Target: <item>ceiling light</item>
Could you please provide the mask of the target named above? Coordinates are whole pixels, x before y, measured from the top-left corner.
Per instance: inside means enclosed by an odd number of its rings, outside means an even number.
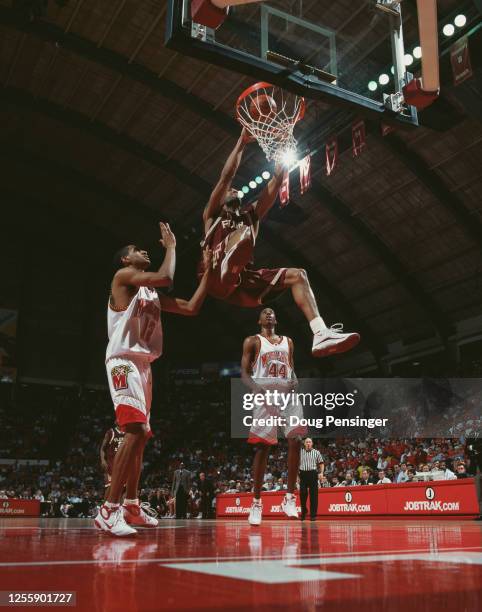
[[[449,37],[453,35],[455,31],[455,27],[451,24],[446,24],[443,28],[443,34],[448,37]]]

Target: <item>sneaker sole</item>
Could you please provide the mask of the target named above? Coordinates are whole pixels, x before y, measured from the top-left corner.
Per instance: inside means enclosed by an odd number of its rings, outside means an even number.
[[[360,334],[353,334],[344,341],[328,347],[315,350],[312,351],[312,355],[315,357],[322,357],[347,352],[357,346],[360,341]]]
[[[287,518],[289,518],[298,519],[299,517],[298,515],[290,514],[285,511],[283,507],[282,509]]]
[[[106,533],[112,537],[120,537],[122,538],[127,537],[131,537],[137,535],[137,531],[134,530],[134,533],[127,534],[123,535],[119,535],[112,533],[112,531],[104,529],[96,520],[94,520],[94,524],[95,526],[98,530]]]

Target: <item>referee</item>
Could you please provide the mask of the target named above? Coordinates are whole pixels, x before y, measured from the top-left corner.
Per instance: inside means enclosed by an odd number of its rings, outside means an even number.
[[[301,512],[301,520],[305,519],[307,512],[306,504],[308,496],[308,490],[310,497],[310,511],[311,521],[316,520],[318,501],[318,474],[324,475],[324,465],[323,458],[320,452],[313,448],[313,442],[311,438],[304,439],[304,447],[300,452],[300,490]]]

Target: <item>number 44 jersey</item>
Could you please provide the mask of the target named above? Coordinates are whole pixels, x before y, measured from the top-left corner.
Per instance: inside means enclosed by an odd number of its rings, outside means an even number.
[[[162,353],[163,336],[161,320],[161,308],[157,291],[146,287],[140,287],[128,306],[126,310],[116,310],[109,302],[107,318],[109,342],[106,353],[106,361],[114,357],[133,356],[141,357],[151,362],[158,358]]]
[[[283,335],[278,343],[273,343],[261,334],[256,335],[260,341],[260,350],[253,365],[252,378],[259,382],[269,378],[266,382],[275,382],[273,379],[280,383],[291,380],[294,374],[292,364],[290,359],[288,338]]]

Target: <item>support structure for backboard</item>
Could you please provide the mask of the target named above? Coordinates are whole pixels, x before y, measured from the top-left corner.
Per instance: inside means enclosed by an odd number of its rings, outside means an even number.
[[[438,36],[437,0],[417,0],[417,7],[420,43],[422,51],[422,79],[409,78],[405,65],[405,51],[403,37],[403,31],[401,5],[402,0],[375,0],[376,8],[389,15],[394,75],[395,93],[383,96],[386,106],[396,112],[402,113],[407,109],[412,113],[416,112],[415,108],[422,109],[434,102],[438,97],[440,88]]]
[[[308,63],[294,61],[289,67],[252,54],[216,41],[215,30],[195,23],[191,19],[191,0],[168,0],[167,26],[165,43],[167,47],[189,56],[245,75],[257,81],[266,81],[299,95],[356,111],[358,115],[389,124],[408,127],[419,125],[415,107],[410,107],[403,112],[397,112],[383,102],[338,86],[332,82],[330,71],[321,76],[305,69]],[[332,44],[332,58],[336,56],[336,47]]]

